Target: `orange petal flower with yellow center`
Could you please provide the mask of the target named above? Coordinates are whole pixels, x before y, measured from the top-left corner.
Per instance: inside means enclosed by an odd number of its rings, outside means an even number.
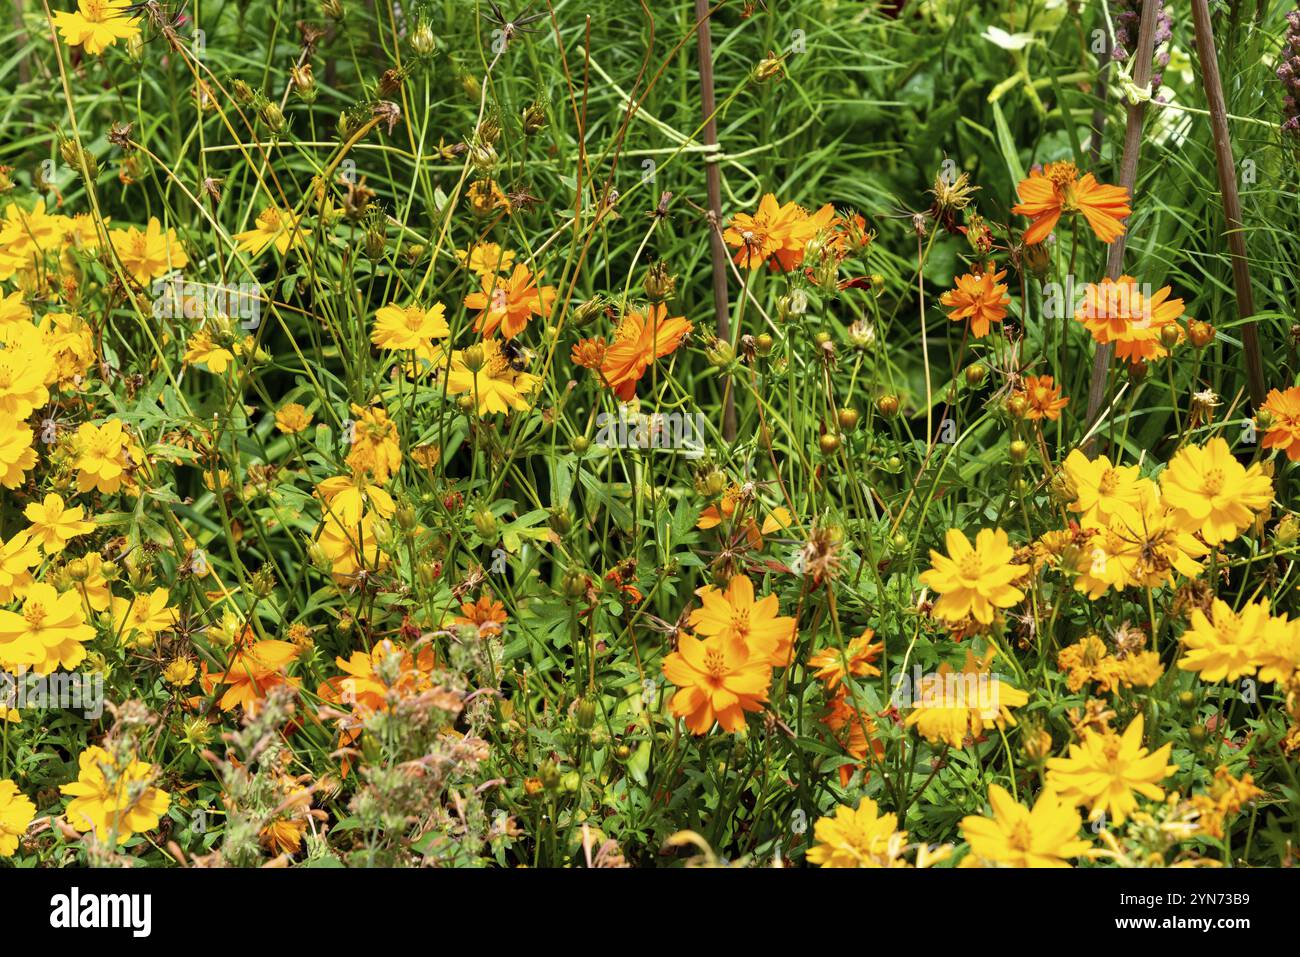
[[[1007,275],[1005,270],[996,272],[990,265],[981,273],[968,273],[955,279],[955,288],[943,294],[940,299],[942,305],[951,309],[949,320],[957,322],[969,319],[971,335],[978,339],[988,335],[992,323],[1001,322],[1007,315],[1006,305],[1011,301],[1007,293],[1008,287],[1000,282]]]
[[[1132,213],[1126,188],[1099,184],[1091,172],[1079,178],[1077,167],[1071,162],[1055,162],[1034,170],[1016,186],[1020,202],[1012,208],[1012,213],[1029,217],[1033,221],[1022,238],[1026,245],[1042,243],[1056,226],[1062,215],[1082,214],[1098,239],[1109,244],[1125,232],[1124,220]]]
[[[779,615],[779,601],[776,595],[768,594],[756,600],[752,580],[741,574],[732,577],[724,591],[710,585],[696,590],[703,606],[691,612],[689,623],[698,633],[740,643],[752,649],[770,646],[769,663],[777,668],[789,665],[793,652],[793,642],[796,632],[795,618]]]
[[[671,712],[684,719],[692,734],[703,735],[717,722],[725,731],[738,732],[745,726],[744,713],[760,711],[767,698],[771,681],[771,658],[776,646],[771,638],[756,639],[749,644],[717,635],[702,640],[683,631],[679,636],[678,651],[668,654],[663,663],[663,671],[668,680],[679,687],[670,702]]]

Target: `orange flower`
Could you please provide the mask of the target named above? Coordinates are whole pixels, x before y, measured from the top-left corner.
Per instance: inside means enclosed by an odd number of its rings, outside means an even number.
[[[998,282],[1007,275],[1005,270],[996,273],[990,265],[983,274],[970,273],[955,279],[956,288],[943,294],[940,300],[942,305],[952,308],[948,318],[956,323],[969,318],[971,331],[975,338],[982,338],[988,334],[991,322],[1001,322],[1007,314],[1006,306],[1010,301],[1006,287]]]
[[[841,786],[846,788],[857,767],[864,765],[869,749],[879,761],[884,755],[884,744],[875,737],[877,727],[871,715],[850,705],[847,700],[847,689],[842,687],[830,701],[828,713],[821,719],[847,754],[855,759],[857,763],[844,763],[838,768]]]
[[[284,669],[301,654],[302,648],[285,641],[266,639],[240,647],[228,662],[226,671],[209,674],[205,663],[201,683],[204,691],[210,694],[218,685],[228,685],[227,689],[218,703],[222,710],[229,711],[240,705],[246,713],[252,714],[270,689],[281,685],[298,686],[299,679],[285,676]]]
[[[1030,217],[1033,221],[1022,239],[1027,246],[1041,243],[1052,231],[1063,214],[1082,213],[1098,239],[1109,244],[1125,232],[1123,220],[1132,214],[1127,190],[1122,187],[1099,184],[1091,172],[1079,178],[1077,169],[1072,162],[1055,162],[1031,171],[1030,176],[1019,183],[1017,190],[1021,202],[1012,208],[1013,213]]]
[[[744,712],[760,711],[767,698],[771,679],[770,657],[775,646],[772,639],[764,639],[751,645],[718,635],[701,640],[686,632],[681,632],[677,651],[669,654],[663,662],[663,671],[668,680],[679,687],[669,705],[676,716],[684,718],[690,731],[698,736],[707,733],[715,721],[726,731],[739,732],[745,725]]]
[[[1038,420],[1042,419],[1055,420],[1059,419],[1061,410],[1068,404],[1069,398],[1060,396],[1061,387],[1055,384],[1053,376],[1026,376],[1020,393],[1026,401],[1025,419]]]
[[[490,591],[484,591],[476,603],[467,602],[460,605],[461,615],[455,618],[454,625],[476,627],[480,637],[500,634],[508,616],[502,603],[494,600]]]
[[[816,669],[815,676],[824,683],[828,691],[833,691],[848,673],[856,677],[878,676],[882,673],[872,663],[884,649],[883,642],[873,642],[874,633],[872,629],[867,629],[857,638],[852,640],[846,649],[827,647],[809,658],[808,667]]]
[[[757,268],[766,260],[772,269],[793,270],[802,263],[806,246],[819,232],[831,226],[835,220],[834,209],[828,203],[811,216],[793,201],[780,206],[772,193],[762,196],[758,209],[754,214],[738,213],[734,215],[723,237],[728,245],[739,247],[734,259],[738,265],[751,269]]]
[[[696,591],[703,605],[691,613],[688,624],[703,634],[741,643],[752,648],[771,644],[770,665],[783,668],[791,662],[796,626],[795,618],[779,615],[779,599],[772,593],[755,601],[753,584],[746,575],[735,575],[729,581],[725,592],[712,586],[704,586]]]
[[[468,294],[464,300],[465,307],[479,311],[475,318],[474,329],[487,337],[493,336],[500,327],[505,339],[512,339],[523,331],[532,315],[548,316],[555,295],[554,288],[549,286],[537,287],[536,282],[540,275],[534,276],[524,264],[517,264],[509,278],[488,274],[481,277],[482,291]]]
[[[589,369],[596,369],[600,367],[606,355],[607,344],[602,337],[582,339],[572,347],[570,357],[572,362],[577,366]]]
[[[654,360],[672,353],[693,329],[693,325],[682,316],[668,318],[666,305],[658,304],[649,307],[648,316],[635,311],[629,311],[620,323],[613,342],[607,348],[600,368],[606,383],[622,401],[628,401],[635,397],[636,384]]]
[[[1161,331],[1184,313],[1183,299],[1168,299],[1170,287],[1163,287],[1150,297],[1144,295],[1136,281],[1126,274],[1117,280],[1105,279],[1100,284],[1088,284],[1084,293],[1084,300],[1075,316],[1089,331],[1098,344],[1116,343],[1116,357],[1129,360],[1132,365],[1166,356],[1167,351],[1161,342]]]
[[[1262,408],[1273,415],[1273,421],[1266,430],[1262,443],[1264,448],[1282,448],[1290,461],[1300,460],[1300,386],[1294,386],[1282,392],[1275,388],[1270,391]]]

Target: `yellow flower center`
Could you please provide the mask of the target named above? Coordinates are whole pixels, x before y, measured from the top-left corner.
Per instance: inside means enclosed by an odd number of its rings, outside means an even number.
[[[731,620],[731,628],[743,637],[748,634],[750,624],[749,619],[749,612],[748,608],[732,608]]]
[[[24,606],[23,616],[31,631],[36,632],[42,630],[48,612],[43,604],[37,601],[30,601]]]
[[[1027,853],[1031,850],[1032,840],[1032,832],[1027,820],[1022,820],[1013,825],[1007,839],[1009,846],[1016,850]]]
[[[705,668],[709,677],[715,681],[720,681],[727,673],[727,669],[724,656],[721,650],[712,647],[705,652]]]
[[[1107,496],[1114,494],[1118,487],[1119,481],[1119,477],[1117,473],[1114,469],[1106,469],[1102,474],[1100,479],[1098,488],[1100,493]]]
[[[972,579],[980,577],[982,573],[982,562],[979,556],[976,552],[971,552],[962,558],[958,564],[960,572],[963,577]]]
[[[1225,481],[1225,476],[1223,470],[1218,468],[1213,468],[1206,471],[1203,481],[1204,491],[1211,495],[1217,495],[1222,491]]]

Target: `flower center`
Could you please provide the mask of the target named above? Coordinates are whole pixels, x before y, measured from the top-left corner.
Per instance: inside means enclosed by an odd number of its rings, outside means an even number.
[[[23,615],[31,631],[37,632],[43,629],[44,622],[48,613],[46,608],[39,602],[33,602],[29,601],[24,608]]]
[[[1222,491],[1225,481],[1225,476],[1222,469],[1212,468],[1206,472],[1203,482],[1205,491],[1211,495],[1217,495]]]
[[[1028,822],[1023,820],[1014,824],[1007,837],[1008,843],[1012,848],[1024,852],[1030,852],[1032,841],[1032,832]]]
[[[749,629],[749,613],[748,609],[737,609],[733,608],[731,618],[731,625],[732,629],[742,636],[747,636]]]
[[[1106,469],[1102,474],[1099,483],[1099,492],[1103,495],[1109,496],[1114,494],[1118,487],[1119,481],[1119,477],[1114,469]]]
[[[963,557],[958,564],[961,573],[963,577],[971,579],[979,578],[982,572],[982,563],[977,553],[973,552]]]
[[[727,673],[726,663],[722,652],[719,649],[713,648],[706,651],[705,658],[705,667],[709,677],[716,682],[721,680]]]

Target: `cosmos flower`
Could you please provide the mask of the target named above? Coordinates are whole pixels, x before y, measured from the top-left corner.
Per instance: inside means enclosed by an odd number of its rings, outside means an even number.
[[[755,636],[749,643],[729,639],[721,634],[702,639],[683,631],[679,634],[678,649],[665,657],[662,667],[665,677],[679,688],[669,703],[673,714],[684,719],[689,730],[696,735],[706,734],[716,721],[727,732],[738,732],[745,727],[745,712],[760,711],[767,699],[771,680],[771,660],[776,650],[775,639]]]
[[[73,798],[67,806],[67,819],[77,831],[93,831],[98,840],[124,843],[134,834],[148,831],[156,827],[170,805],[170,796],[166,791],[150,785],[156,774],[155,766],[131,757],[120,762],[101,747],[89,746],[78,757],[79,772],[77,781],[60,786],[60,792]]]
[[[474,399],[479,416],[508,413],[512,410],[525,411],[531,407],[528,397],[542,381],[539,377],[531,373],[514,369],[496,339],[486,339],[474,346],[453,353],[447,380],[448,391],[453,394],[468,394]]]
[[[1041,792],[1032,810],[1020,805],[1002,786],[991,784],[988,791],[992,817],[972,815],[963,818],[959,824],[973,854],[987,861],[1023,868],[1068,867],[1068,859],[1087,853],[1090,843],[1077,837],[1082,821],[1074,806],[1049,789]]]
[[[1070,745],[1068,758],[1050,758],[1047,762],[1046,786],[1059,792],[1062,799],[1074,805],[1086,805],[1090,808],[1089,821],[1104,815],[1116,825],[1123,824],[1138,806],[1135,794],[1154,800],[1161,800],[1165,793],[1158,783],[1179,768],[1167,762],[1173,745],[1168,742],[1152,753],[1142,745],[1144,719],[1140,712],[1121,735],[1114,732],[1100,733],[1091,729],[1084,730],[1081,743]]]
[[[1001,323],[1008,313],[1006,307],[1010,300],[1007,291],[1008,287],[1000,282],[1006,275],[1006,271],[996,271],[990,264],[983,273],[970,273],[954,278],[955,288],[944,293],[940,298],[941,304],[951,309],[949,319],[957,323],[969,319],[971,335],[975,338],[982,338],[988,335],[992,323]]]
[[[1232,541],[1254,521],[1256,514],[1268,507],[1273,497],[1272,481],[1257,462],[1245,467],[1233,457],[1225,440],[1216,436],[1202,446],[1187,445],[1178,451],[1159,477],[1164,499],[1175,512],[1175,518],[1187,532],[1199,533],[1210,546]]]
[[[124,268],[138,284],[145,287],[154,279],[186,266],[189,260],[173,228],[168,228],[164,233],[157,217],[151,217],[144,231],[131,227],[109,231],[109,239]]]
[[[1150,296],[1146,295],[1131,276],[1122,276],[1117,280],[1106,278],[1100,283],[1090,283],[1085,288],[1082,302],[1074,317],[1091,333],[1097,344],[1115,344],[1115,355],[1135,365],[1161,358],[1168,353],[1162,341],[1163,330],[1167,327],[1179,328],[1175,322],[1184,312],[1183,299],[1169,299],[1170,287],[1163,287]]]
[[[1034,170],[1016,186],[1020,202],[1011,209],[1014,214],[1027,216],[1033,221],[1022,239],[1027,246],[1043,242],[1056,226],[1062,215],[1082,214],[1098,239],[1109,244],[1125,232],[1123,221],[1132,213],[1126,188],[1099,184],[1091,172],[1079,177],[1077,168],[1072,162],[1055,162]]]
[[[139,19],[128,15],[128,9],[132,4],[132,0],[78,0],[76,12],[57,11],[53,13],[53,23],[68,46],[82,46],[87,54],[98,55],[118,41],[132,38],[140,32]]]
[[[752,649],[771,645],[770,662],[773,667],[784,667],[790,663],[796,631],[795,618],[779,615],[779,600],[775,594],[767,594],[756,600],[752,581],[745,574],[731,576],[725,591],[708,584],[695,591],[703,606],[692,611],[688,623],[697,633],[743,644]]]
[[[992,623],[995,609],[1011,607],[1025,598],[1024,592],[1010,584],[1028,573],[1028,566],[1013,564],[1014,552],[1009,543],[1007,533],[1000,529],[980,529],[973,545],[959,529],[951,528],[946,535],[947,556],[930,549],[931,568],[920,575],[921,581],[940,595],[933,608],[933,615],[947,621],[959,621],[970,616],[985,625]]]
[[[636,385],[656,358],[661,358],[674,352],[693,329],[692,324],[682,316],[668,318],[666,306],[662,303],[649,306],[646,314],[631,309],[625,314],[605,352],[600,367],[603,379],[621,401],[629,401],[636,396]]]
[[[468,294],[463,301],[467,309],[477,310],[474,320],[474,329],[486,338],[493,337],[499,329],[505,339],[513,339],[522,332],[533,315],[545,317],[550,314],[555,295],[554,287],[537,285],[541,273],[534,275],[525,264],[516,264],[508,278],[494,273],[486,273],[481,276],[481,290]]]

